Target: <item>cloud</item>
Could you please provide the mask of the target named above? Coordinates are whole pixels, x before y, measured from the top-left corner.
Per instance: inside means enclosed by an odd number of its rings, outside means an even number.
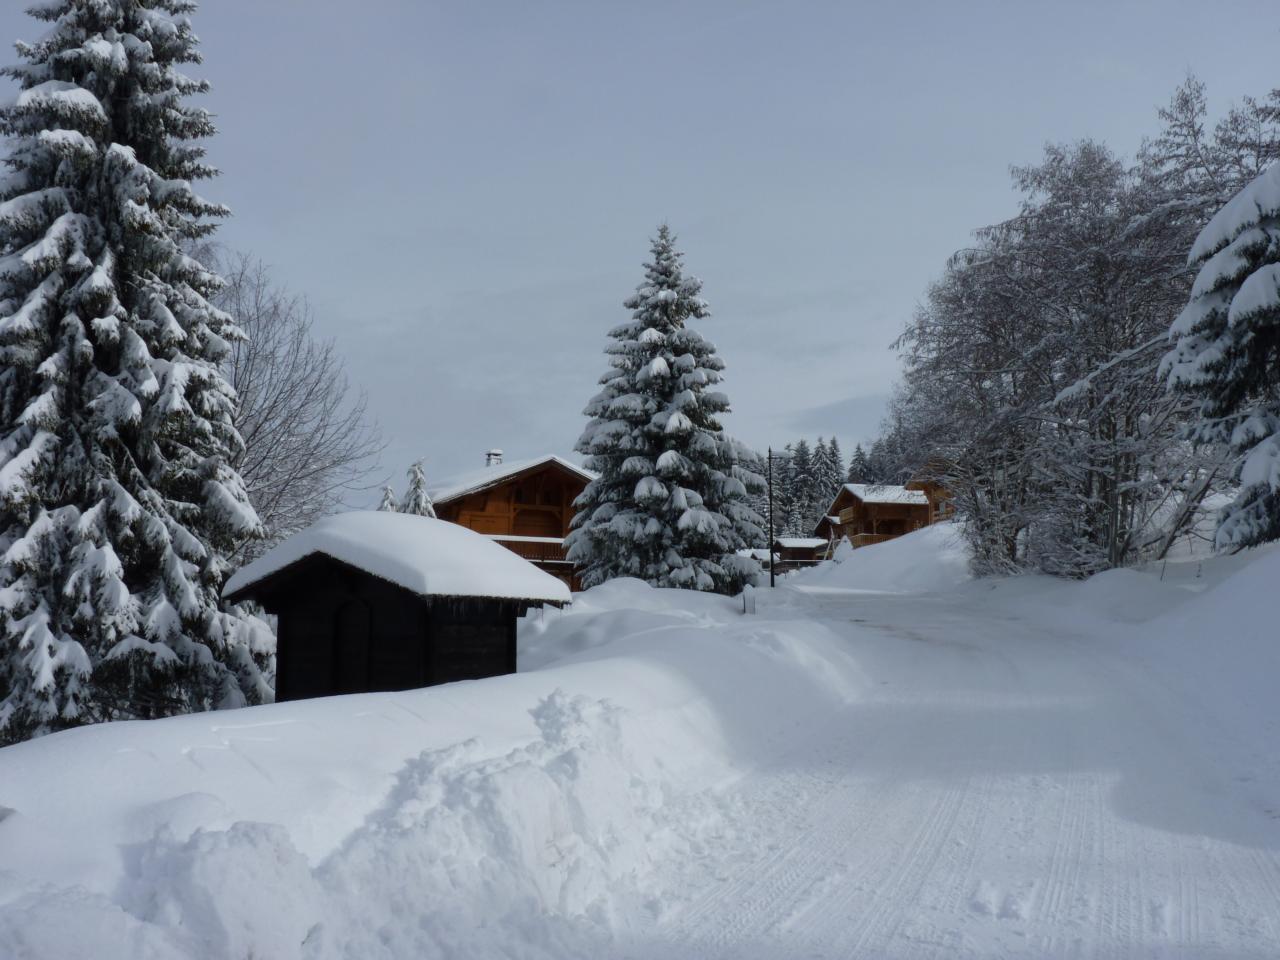
[[[890,397],[890,393],[875,393],[850,397],[820,405],[802,409],[792,414],[789,421],[793,429],[804,434],[835,435],[848,444],[868,442],[878,434],[880,423],[885,414]]]

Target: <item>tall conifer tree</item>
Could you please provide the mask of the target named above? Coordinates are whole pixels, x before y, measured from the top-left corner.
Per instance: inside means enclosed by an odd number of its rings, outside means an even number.
[[[837,438],[833,436],[828,443],[820,438],[816,449],[815,462],[816,485],[813,522],[806,536],[811,535],[813,527],[822,519],[828,507],[832,504],[844,481],[844,471],[841,452]]]
[[[242,336],[231,317],[209,304],[222,281],[182,248],[207,234],[225,209],[198,196],[190,183],[214,175],[198,142],[215,132],[209,114],[187,101],[208,88],[179,69],[200,61],[187,0],[44,0],[29,11],[51,26],[37,42],[17,44],[22,63],[3,69],[21,89],[0,111],[0,132],[10,140],[0,190],[0,696],[0,739],[11,740],[70,725],[120,717],[148,717],[266,700],[274,640],[263,622],[219,608],[219,594],[235,544],[262,532],[240,478],[228,464],[242,445],[231,419],[236,398],[219,371],[230,341]]]
[[[791,464],[791,493],[793,512],[790,518],[788,535],[795,537],[805,536],[811,525],[815,499],[815,483],[813,449],[805,439],[801,438],[794,446]]]
[[[1169,330],[1175,346],[1165,358],[1162,371],[1172,385],[1200,397],[1199,419],[1193,426],[1193,438],[1201,442],[1226,444],[1237,457],[1238,497],[1220,514],[1216,540],[1220,549],[1240,549],[1280,538],[1280,163],[1274,164],[1244,188],[1217,213],[1198,236],[1189,259],[1200,267],[1188,304]]]
[[[851,459],[846,476],[848,483],[865,483],[870,482],[868,461],[867,456],[861,444],[857,443]]]
[[[846,470],[842,452],[837,437],[832,436],[828,445],[828,485],[830,497],[827,504],[838,493],[839,489],[845,481],[845,474]]]
[[[747,504],[748,493],[759,488],[760,476],[744,466],[750,452],[726,435],[718,418],[730,409],[727,396],[713,387],[722,379],[723,364],[712,345],[687,325],[710,315],[698,279],[683,275],[682,257],[666,224],[653,240],[644,281],[624,304],[632,313],[631,320],[610,331],[610,367],[601,379],[602,389],[583,411],[590,419],[576,447],[588,457],[587,466],[601,474],[584,489],[567,543],[570,559],[579,564],[587,587],[620,576],[635,576],[656,585],[733,593],[759,575],[759,563],[736,552],[760,540],[762,520]]]
[[[775,459],[774,466],[774,504],[775,536],[795,536],[800,527],[796,495],[798,490],[796,479],[794,448],[792,444],[786,444]]]

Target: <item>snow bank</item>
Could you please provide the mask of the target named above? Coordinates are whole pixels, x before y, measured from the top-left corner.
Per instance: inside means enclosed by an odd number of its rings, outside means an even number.
[[[833,559],[809,570],[789,575],[786,582],[806,591],[865,591],[895,593],[931,592],[948,590],[969,580],[969,553],[960,535],[959,527],[953,523],[937,523],[898,538],[853,550],[844,542]]]
[[[709,627],[741,611],[741,601],[714,594],[653,587],[643,581],[632,578],[619,578],[576,595],[572,606],[563,610],[547,609],[533,612],[520,622],[518,665],[520,670],[534,669],[581,654],[608,653],[601,648],[620,638],[635,638],[677,628]]]
[[[0,956],[7,958],[288,958],[475,956],[553,957],[601,955],[636,923],[663,913],[666,875],[695,879],[733,828],[718,789],[768,760],[782,745],[850,701],[863,681],[836,636],[812,621],[769,623],[741,615],[726,598],[650,588],[631,580],[583,594],[570,613],[533,616],[522,628],[544,660],[561,660],[548,669],[416,691],[328,698],[142,723],[123,723],[76,730],[0,750]]]
[[[376,511],[355,511],[328,517],[290,538],[234,574],[225,585],[224,596],[232,597],[307,556],[320,553],[365,571],[420,595],[508,598],[566,602],[571,598],[566,584],[484,536],[450,522],[404,513]]]
[[[1196,717],[1208,747],[1236,771],[1237,782],[1250,784],[1261,805],[1271,809],[1280,793],[1280,700],[1275,689],[1280,672],[1280,618],[1276,614],[1274,596],[1280,581],[1280,545],[1272,545],[1196,564],[1181,565],[1172,588],[1181,592],[1181,601],[1154,613],[1131,640],[1122,640],[1162,682],[1179,692],[1187,714]]]

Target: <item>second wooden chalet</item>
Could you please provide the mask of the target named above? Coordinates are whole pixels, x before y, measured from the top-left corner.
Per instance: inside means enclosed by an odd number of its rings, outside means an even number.
[[[779,572],[803,567],[812,566],[829,557],[830,541],[824,537],[803,538],[791,537],[777,537],[774,542],[774,554],[777,560],[777,568]]]
[[[572,565],[565,555],[564,541],[575,513],[573,503],[596,474],[555,455],[504,464],[500,450],[488,452],[485,467],[441,481],[429,491],[438,517],[481,533],[567,583],[573,589],[581,588]]]

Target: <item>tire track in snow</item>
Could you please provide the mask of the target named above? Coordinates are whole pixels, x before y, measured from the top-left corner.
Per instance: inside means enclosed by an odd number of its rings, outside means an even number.
[[[1037,898],[1031,917],[1032,927],[1044,927],[1051,931],[1059,931],[1084,918],[1076,914],[1086,897],[1079,888],[1082,865],[1087,862],[1099,863],[1101,856],[1096,850],[1096,831],[1090,828],[1099,820],[1097,783],[1094,775],[1082,773],[1069,773],[1062,780],[1060,813],[1056,819],[1057,829],[1042,895]],[[1054,933],[1049,932],[1042,939],[1047,954],[1057,953],[1060,946]],[[1072,952],[1069,947],[1063,953]]]
[[[869,724],[854,710],[843,712],[819,734],[811,760],[821,756],[845,771],[771,853],[738,866],[731,879],[686,908],[665,932],[675,941],[707,947],[718,948],[775,942],[786,935],[789,949],[795,939],[848,941],[850,930],[871,932],[870,919],[850,927],[849,912],[859,908],[877,910],[880,921],[899,927],[905,908],[880,916],[892,905],[876,901],[886,882],[902,883],[918,894],[940,857],[970,790],[970,781],[942,792],[935,783],[904,784],[895,775],[896,758],[909,750],[920,729],[891,724]],[[902,864],[902,844],[915,844],[915,863]],[[969,818],[976,824],[984,814],[975,810]],[[967,874],[962,872],[953,882],[963,884]],[[877,773],[858,775],[859,769]],[[910,835],[903,831],[916,823]]]
[[[892,843],[884,844],[877,870],[867,878],[872,884],[860,920],[840,931],[831,946],[860,955],[869,950],[880,951],[893,939],[904,919],[907,909],[917,909],[920,894],[942,856],[946,840],[952,833],[970,789],[970,782],[966,782],[937,794],[932,809],[904,846]],[[846,903],[846,908],[857,906],[857,899]]]
[[[667,937],[679,943],[698,943],[703,949],[698,955],[707,957],[706,948],[722,948],[763,939],[795,919],[803,911],[806,895],[827,879],[844,874],[846,854],[859,849],[861,841],[894,805],[884,802],[890,786],[884,781],[869,781],[851,776],[846,766],[844,773],[832,779],[819,796],[809,798],[802,816],[773,840],[773,848],[766,854],[738,864],[729,879],[690,904],[665,931]],[[842,714],[831,726],[842,728],[841,748],[849,748],[848,717]]]
[[[823,599],[814,602],[823,620],[857,623],[856,632],[872,634],[865,648],[883,684],[804,741],[790,758],[750,773],[734,787],[736,805],[750,814],[740,845],[718,864],[723,881],[691,898],[655,930],[671,955],[710,958],[864,957],[921,960],[960,956],[1057,957],[1200,956],[1229,944],[1258,947],[1257,957],[1270,956],[1280,925],[1260,904],[1280,902],[1280,861],[1274,848],[1243,846],[1221,837],[1181,835],[1158,801],[1149,815],[1129,791],[1119,803],[1115,791],[1139,778],[1150,792],[1203,782],[1198,742],[1182,736],[1182,716],[1159,685],[1076,636],[1038,623],[992,635],[986,611],[899,598]],[[926,718],[932,708],[943,718],[989,709],[988,697],[1014,709],[1041,701],[1108,710],[1101,722],[1067,711],[1046,740],[994,731],[969,767],[952,763]],[[1175,814],[1195,809],[1190,801],[1174,800]],[[969,747],[955,732],[957,749]]]
[[[945,873],[946,880],[937,900],[921,902],[922,909],[915,918],[915,929],[909,929],[910,921],[903,928],[904,936],[908,936],[932,957],[954,956],[961,935],[956,922],[970,911],[975,883],[974,872],[980,850],[983,849],[994,780],[986,776],[969,794],[953,827],[952,835],[945,846],[944,858],[950,853],[951,865]],[[927,921],[922,918],[925,909],[934,919]]]

